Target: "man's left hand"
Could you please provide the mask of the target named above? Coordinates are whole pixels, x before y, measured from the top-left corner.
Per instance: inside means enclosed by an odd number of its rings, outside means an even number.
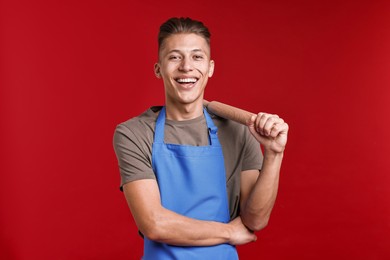
[[[288,131],[289,127],[287,123],[285,123],[283,119],[276,115],[264,113],[258,113],[257,115],[253,115],[247,123],[248,126],[251,133],[255,138],[263,147],[265,153],[283,153],[287,142]]]

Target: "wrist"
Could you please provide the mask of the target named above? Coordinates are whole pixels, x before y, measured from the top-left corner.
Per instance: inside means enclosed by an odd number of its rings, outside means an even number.
[[[268,159],[272,160],[279,159],[283,159],[284,154],[283,150],[282,152],[273,152],[275,151],[265,149],[264,152],[264,160]]]
[[[225,226],[224,231],[225,231],[223,235],[223,239],[225,240],[225,243],[229,243],[230,245],[232,243],[233,231],[233,227],[231,223],[232,222],[224,224]]]

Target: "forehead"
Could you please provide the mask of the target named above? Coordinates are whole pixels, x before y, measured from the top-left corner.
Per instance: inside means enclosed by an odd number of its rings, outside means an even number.
[[[160,49],[160,53],[167,53],[174,50],[185,52],[189,52],[195,50],[201,50],[208,54],[209,54],[210,50],[209,44],[207,42],[203,37],[193,33],[181,33],[179,34],[175,34],[171,35],[165,39]]]

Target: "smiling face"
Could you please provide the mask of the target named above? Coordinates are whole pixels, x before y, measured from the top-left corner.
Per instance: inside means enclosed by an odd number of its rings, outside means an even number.
[[[155,72],[156,76],[163,79],[164,83],[166,99],[166,104],[188,104],[197,103],[202,104],[204,90],[207,84],[208,78],[212,76],[214,68],[214,63],[210,58],[210,47],[204,38],[194,33],[182,33],[178,34],[174,34],[165,39],[163,44],[159,52],[159,62],[155,64]]]

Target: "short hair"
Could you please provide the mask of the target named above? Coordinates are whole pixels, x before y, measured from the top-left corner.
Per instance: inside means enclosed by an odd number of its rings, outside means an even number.
[[[187,17],[188,18],[179,17],[181,18],[174,17],[169,19],[160,26],[160,30],[158,36],[158,49],[160,49],[164,43],[165,39],[172,35],[176,34],[185,33],[193,33],[198,35],[204,38],[210,47],[210,39],[211,35],[207,27],[201,22]]]

